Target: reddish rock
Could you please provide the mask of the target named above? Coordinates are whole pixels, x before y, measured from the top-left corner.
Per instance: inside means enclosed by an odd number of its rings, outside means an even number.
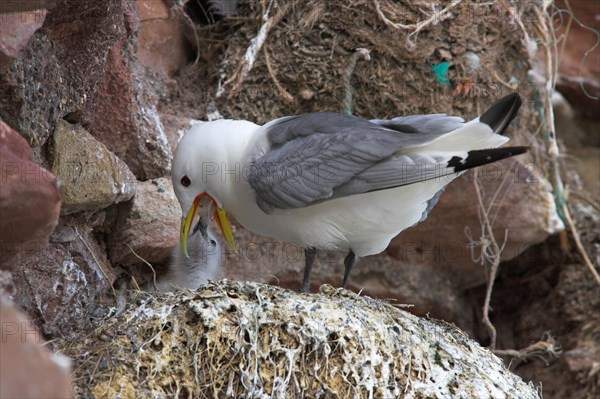
[[[15,264],[23,261],[29,254],[29,248],[43,248],[47,243],[48,237],[57,223],[61,206],[61,199],[55,176],[31,160],[31,151],[25,139],[7,125],[0,119],[0,159],[1,169],[0,202],[0,268],[12,268]]]
[[[0,118],[0,138],[1,150],[6,151],[14,156],[27,161],[31,161],[31,148],[25,139],[17,132],[9,126]]]
[[[577,22],[573,21],[570,26],[566,43],[559,67],[559,73],[563,76],[579,76],[596,81],[600,81],[600,49],[596,47],[597,37],[597,32],[593,29],[600,30],[600,2],[585,0],[570,0],[569,4],[573,12],[573,16],[589,28],[582,27]],[[556,38],[565,33],[565,31],[570,15],[566,12],[561,15],[563,23],[557,24],[558,29],[556,33]],[[556,7],[565,11],[569,11],[564,0],[557,0]],[[586,59],[582,59],[589,50],[593,50],[588,54]]]
[[[254,234],[240,225],[232,218],[232,232],[234,236],[237,248],[237,253],[233,253],[214,223],[211,226],[216,240],[220,242],[220,249],[222,254],[221,271],[223,277],[229,279],[255,281],[269,284],[273,284],[296,290],[300,288],[304,266],[304,250],[296,245],[287,243],[270,238]],[[322,266],[324,253],[319,253],[313,269],[312,290],[316,291],[321,284],[330,276],[331,270]]]
[[[126,65],[123,58],[124,46],[123,42],[118,42],[110,50],[107,62],[107,72],[98,89],[98,94],[103,100],[97,102],[90,116],[93,120],[89,130],[92,135],[107,146],[109,150],[126,162],[138,179],[145,180],[167,175],[170,168],[170,148],[162,127],[159,116],[154,104],[151,104],[144,94],[147,89],[142,85],[140,80],[132,75],[131,69]]]
[[[70,378],[70,360],[64,356],[52,353],[43,346],[43,341],[37,330],[24,315],[17,311],[13,305],[0,297],[0,324],[1,328],[0,353],[0,398],[68,398],[72,397]]]
[[[93,110],[96,101],[107,101],[106,96],[98,94],[97,88],[106,71],[106,62],[109,50],[117,41],[123,39],[135,31],[136,14],[132,4],[123,0],[91,1],[63,0],[48,11],[44,25],[34,34],[9,67],[0,72],[0,106],[4,120],[33,142],[44,144],[53,130],[56,121],[64,117],[72,121],[88,124],[92,121],[84,112]],[[41,147],[36,145],[34,149],[34,158],[41,159]],[[2,1],[2,7],[11,3]],[[22,3],[37,3],[31,1]]]
[[[21,13],[53,7],[59,0],[36,0],[34,1],[5,1],[0,4],[0,14]]]
[[[91,136],[85,129],[78,125],[72,125],[65,121],[59,121],[52,140],[52,171],[59,179],[63,193],[63,202],[62,215],[80,211],[95,211],[116,203],[128,200],[134,195],[136,184],[135,176],[131,172],[126,164],[109,151],[106,147]]]
[[[481,239],[481,226],[478,203],[474,185],[474,173],[470,171],[449,185],[434,208],[425,221],[403,232],[393,240],[387,252],[396,258],[407,268],[424,269],[428,272],[446,275],[461,290],[482,284],[486,281],[485,268],[472,257],[479,258],[481,254],[481,245],[471,245]],[[509,159],[479,168],[478,172],[484,204],[490,208],[489,215],[495,237],[500,246],[504,245],[502,256],[503,261],[512,259],[534,244],[541,242],[551,235],[561,231],[564,227],[557,215],[550,186],[531,165],[524,165],[517,161]],[[493,198],[493,207],[489,205]]]
[[[50,337],[67,336],[73,332],[88,327],[98,301],[109,289],[115,278],[115,274],[104,253],[103,247],[92,232],[90,221],[83,221],[63,216],[59,225],[50,237],[50,244],[45,248],[31,248],[29,257],[13,271],[13,278],[16,289],[15,302],[29,315],[44,334]]]
[[[137,40],[137,55],[140,61],[155,72],[171,76],[183,66],[187,64],[190,50],[188,48],[184,32],[184,25],[179,17],[171,13],[168,2],[164,0],[136,0],[141,28]]]
[[[177,244],[179,237],[181,210],[173,190],[170,178],[162,178],[144,182],[138,182],[136,193],[131,202],[119,206],[119,217],[115,228],[108,238],[108,243],[111,261],[115,264],[128,265],[140,263],[140,259],[134,255],[133,251],[142,258],[150,263],[163,262],[169,255],[170,250]]]
[[[567,76],[559,78],[557,82],[556,88],[569,102],[573,107],[579,110],[584,116],[596,120],[600,120],[600,80],[595,80],[579,77],[573,77]]]
[[[40,162],[44,155],[42,149],[59,119],[63,118],[73,123],[80,123],[120,158],[126,162],[140,180],[166,175],[169,169],[170,153],[155,106],[158,98],[148,91],[159,85],[148,85],[144,73],[134,57],[135,47],[134,39],[140,27],[134,2],[124,0],[90,1],[65,0],[48,12],[44,25],[32,37],[8,68],[0,71],[0,103],[3,118],[26,137],[37,144],[34,148],[34,158]]]
[[[41,27],[46,17],[47,9],[24,12],[18,12],[7,14],[3,14],[2,19],[2,34],[0,37],[0,69],[10,64],[17,55],[20,50],[25,47],[33,33]]]
[[[559,79],[557,83],[557,88],[575,108],[581,110],[583,114],[600,121],[600,69],[600,49],[597,45],[597,32],[600,28],[600,2],[585,0],[571,0],[569,4],[576,19],[589,28],[584,28],[574,21],[570,27],[559,66]],[[556,33],[557,37],[566,34],[565,30],[570,16],[566,12],[561,14],[562,20]],[[564,0],[558,0],[556,5],[558,9],[568,10]]]

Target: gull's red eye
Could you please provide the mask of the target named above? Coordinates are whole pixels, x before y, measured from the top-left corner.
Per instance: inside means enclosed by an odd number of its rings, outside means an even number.
[[[190,179],[185,175],[181,178],[180,182],[184,187],[188,187],[191,183]]]

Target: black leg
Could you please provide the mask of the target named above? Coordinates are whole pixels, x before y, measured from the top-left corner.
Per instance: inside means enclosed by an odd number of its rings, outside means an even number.
[[[314,260],[316,253],[316,248],[307,248],[304,250],[305,254],[305,267],[303,281],[300,292],[310,292],[310,277]]]
[[[356,262],[356,256],[352,250],[350,250],[348,254],[344,260],[345,270],[344,276],[343,279],[343,285],[342,283],[343,288],[347,288],[348,279],[351,271]]]

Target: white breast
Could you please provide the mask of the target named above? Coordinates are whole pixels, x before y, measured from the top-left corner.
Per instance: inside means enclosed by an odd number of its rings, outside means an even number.
[[[277,209],[270,215],[265,214],[254,202],[254,192],[245,180],[235,186],[235,198],[253,198],[247,201],[237,201],[226,205],[226,209],[246,228],[256,233],[299,245],[303,247],[313,247],[330,250],[353,250],[358,257],[380,253],[399,232],[419,222],[429,200],[455,176],[395,188],[351,196],[327,201],[306,207],[295,209]]]

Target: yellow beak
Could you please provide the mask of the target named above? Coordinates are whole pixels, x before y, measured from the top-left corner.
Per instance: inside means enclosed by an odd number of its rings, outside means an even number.
[[[185,217],[182,216],[180,230],[180,244],[184,255],[189,258],[189,255],[187,249],[187,241],[196,211],[202,198],[209,195],[206,193],[202,193],[194,199],[192,206]],[[213,198],[209,196],[213,202],[215,209],[214,215],[220,230],[232,250],[237,253],[236,245],[233,236],[230,223],[227,217],[226,211],[222,208],[218,207],[216,202]]]

